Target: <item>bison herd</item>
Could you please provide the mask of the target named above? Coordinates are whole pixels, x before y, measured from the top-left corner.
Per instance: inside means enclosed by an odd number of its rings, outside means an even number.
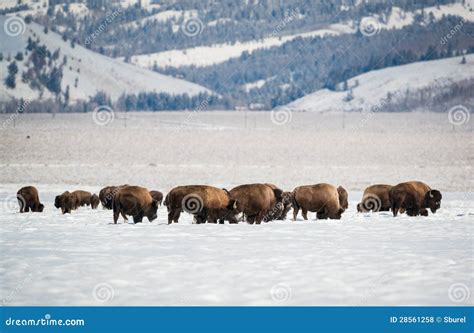
[[[172,189],[163,200],[163,193],[155,190],[150,191],[144,187],[127,185],[108,186],[100,190],[99,195],[80,190],[71,192],[67,191],[55,197],[54,206],[64,214],[69,213],[82,206],[90,206],[95,210],[101,202],[104,209],[113,210],[113,220],[116,225],[120,215],[127,221],[127,216],[132,216],[134,223],[140,223],[145,216],[150,222],[157,218],[158,207],[163,203],[168,209],[168,224],[178,223],[181,213],[186,212],[193,215],[195,223],[223,223],[227,221],[234,224],[244,220],[251,224],[285,219],[289,210],[293,207],[293,217],[295,221],[300,210],[304,219],[308,220],[308,212],[316,213],[317,219],[339,219],[348,207],[348,192],[341,186],[337,187],[324,183],[296,187],[292,192],[284,191],[275,185],[267,183],[241,185],[229,190],[206,185],[195,185],[179,186]],[[361,201],[357,206],[357,212],[380,211],[392,211],[394,217],[403,212],[410,216],[428,216],[428,208],[433,214],[439,209],[442,197],[440,192],[419,181],[409,181],[394,186],[383,184],[372,185],[366,188]],[[38,190],[32,186],[25,186],[16,193],[21,212],[43,212],[44,206],[39,199]]]

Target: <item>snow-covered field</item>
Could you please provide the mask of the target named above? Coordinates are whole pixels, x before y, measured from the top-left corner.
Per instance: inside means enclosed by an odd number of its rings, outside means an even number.
[[[320,114],[297,112],[287,114],[289,121],[280,125],[282,119],[272,112],[124,113],[116,112],[114,121],[104,126],[97,125],[90,114],[58,115],[21,115],[0,133],[0,299],[7,305],[349,305],[452,305],[473,304],[473,227],[474,223],[472,121],[453,127],[446,114],[419,113],[375,114],[370,118],[358,113],[346,114],[342,129],[342,114]],[[157,220],[152,223],[112,225],[112,211],[82,208],[64,217],[53,206],[54,196],[65,190],[82,189],[98,192],[105,184],[132,183],[164,191],[180,184],[205,183],[227,187],[255,181],[275,183],[287,190],[297,185],[324,182],[344,185],[349,191],[350,206],[340,221],[316,221],[313,213],[309,222],[289,220],[258,225],[193,225],[189,215],[183,214],[179,225],[166,225],[166,208],[160,207]],[[421,179],[443,192],[442,208],[434,216],[412,218],[405,216],[394,218],[388,213],[358,214],[355,207],[365,186],[378,182],[394,183],[410,179]],[[46,206],[44,213],[18,214],[15,191],[26,184],[36,185]],[[8,119],[8,115],[0,115],[0,124]]]

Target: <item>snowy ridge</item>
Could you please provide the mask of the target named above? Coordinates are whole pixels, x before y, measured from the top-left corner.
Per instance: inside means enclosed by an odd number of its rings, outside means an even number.
[[[18,37],[7,36],[1,29],[0,34],[1,41],[0,50],[6,59],[9,53],[13,58],[19,51],[24,52],[29,36],[33,40],[40,39],[40,45],[46,45],[51,52],[60,49],[60,59],[67,55],[67,65],[63,67],[63,77],[60,89],[64,92],[69,84],[71,100],[87,99],[100,91],[104,91],[114,100],[124,93],[155,92],[163,92],[171,94],[185,94],[194,95],[204,92],[210,92],[209,90],[199,85],[164,75],[95,53],[79,45],[72,48],[70,41],[64,42],[59,35],[50,30],[46,35],[43,31],[43,27],[35,23],[27,24],[25,33]],[[16,61],[19,69],[16,82],[18,86],[14,89],[8,89],[1,82],[0,95],[0,100],[7,100],[13,97],[17,98],[21,97],[35,99],[40,97],[39,91],[31,89],[28,84],[23,83],[21,79],[21,73],[25,70],[26,56],[24,61]],[[4,59],[0,64],[0,76],[3,80],[7,75],[7,67],[9,63]],[[0,25],[3,26],[6,17],[0,16]],[[49,91],[45,91],[42,97],[46,98],[50,97]],[[74,87],[76,78],[78,79],[77,87]]]
[[[327,89],[322,89],[300,98],[285,106],[281,107],[296,111],[329,112],[333,111],[356,110],[368,111],[372,107],[382,104],[390,92],[393,101],[403,97],[407,89],[413,92],[423,88],[432,87],[441,88],[466,79],[471,79],[474,71],[474,54],[465,55],[466,64],[461,64],[462,57],[455,57],[446,59],[420,62],[377,70],[371,71],[352,78],[348,82],[348,86],[352,91],[353,99],[347,102],[348,91],[331,91]]]

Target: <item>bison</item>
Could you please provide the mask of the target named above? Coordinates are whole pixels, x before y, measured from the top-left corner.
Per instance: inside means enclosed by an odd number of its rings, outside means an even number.
[[[178,223],[180,215],[183,211],[194,215],[197,223],[203,223],[207,221],[210,223],[217,223],[217,220],[222,220],[227,219],[231,223],[237,223],[234,212],[237,202],[232,198],[227,190],[205,185],[188,185],[186,186],[179,186],[172,189],[165,197],[164,204],[167,208],[168,212],[168,225],[173,222]]]
[[[341,206],[338,190],[335,186],[324,183],[312,185],[300,186],[294,189],[293,204],[293,218],[295,221],[300,208],[304,219],[307,220],[307,215],[308,211],[317,213],[316,215],[318,219],[340,219],[344,210]]]
[[[20,208],[20,213],[29,212],[31,208],[31,212],[43,212],[45,206],[40,202],[39,197],[38,191],[35,187],[31,186],[25,186],[17,191],[17,198]]]
[[[260,224],[271,210],[277,203],[282,201],[282,195],[283,191],[275,186],[273,186],[266,184],[257,183],[255,184],[248,184],[237,186],[229,191],[231,197],[237,200],[237,206],[235,212],[237,214],[242,213],[246,216],[247,222],[252,224],[255,223]]]
[[[56,208],[61,209],[63,215],[64,214],[68,213],[70,214],[72,210],[76,209],[76,201],[75,196],[73,196],[71,192],[67,191],[66,191],[61,194],[55,197],[55,201],[54,205]]]
[[[93,210],[94,209],[98,206],[98,202],[96,205],[96,199],[99,199],[96,195],[91,193],[87,191],[80,190],[76,190],[71,193],[74,198],[74,209],[76,209],[83,206],[91,206]]]
[[[392,188],[390,192],[392,214],[397,217],[399,210],[405,210],[408,216],[415,216],[420,215],[427,216],[428,212],[426,208],[430,209],[432,213],[435,213],[440,207],[442,196],[441,192],[431,188],[425,183],[418,181],[411,181],[407,182],[401,183]]]
[[[117,224],[117,221],[120,214],[125,217],[130,214],[133,218],[134,223],[138,223],[142,222],[144,215],[151,222],[157,218],[158,201],[154,200],[147,189],[139,186],[124,186],[126,187],[121,187],[115,195],[113,202],[113,216],[114,224]]]
[[[96,195],[98,194],[93,194],[91,197],[90,202],[92,210],[93,209],[97,209],[98,206],[100,202],[100,200],[99,196]]]
[[[393,186],[385,184],[376,184],[368,187],[364,190],[363,195],[361,202],[357,206],[357,212],[366,212],[371,211],[375,212],[384,211],[389,211],[391,208],[390,192]]]

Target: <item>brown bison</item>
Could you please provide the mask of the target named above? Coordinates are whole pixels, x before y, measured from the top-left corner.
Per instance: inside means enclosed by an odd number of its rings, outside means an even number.
[[[151,192],[150,190],[150,195],[151,195],[153,199],[155,199],[158,203],[160,205],[162,204],[163,196],[162,192],[154,190],[152,190]]]
[[[83,206],[91,206],[93,210],[94,209],[98,206],[98,202],[96,206],[96,196],[98,200],[98,198],[96,195],[91,193],[87,191],[80,190],[76,190],[71,193],[74,198],[74,209],[76,209]]]
[[[31,186],[25,186],[17,191],[17,198],[20,208],[20,213],[29,212],[31,208],[31,212],[43,212],[45,206],[40,202],[39,197],[38,191],[35,187]]]
[[[55,201],[54,205],[56,208],[61,209],[63,215],[64,214],[68,213],[70,214],[72,210],[76,209],[76,201],[75,196],[73,196],[71,192],[67,191],[66,191],[61,194],[55,197]]]
[[[130,215],[133,217],[134,223],[138,223],[142,222],[144,215],[151,222],[157,218],[158,201],[154,200],[147,189],[139,186],[126,186],[119,189],[114,198],[113,203],[113,214],[114,224],[116,224],[120,214],[123,216]]]
[[[113,200],[115,196],[116,193],[122,188],[126,186],[130,186],[127,184],[123,185],[113,186],[107,186],[101,189],[99,193],[99,198],[101,203],[104,208],[111,210],[113,207]]]
[[[173,222],[178,223],[181,212],[186,212],[194,215],[197,223],[203,223],[207,221],[210,223],[217,223],[217,220],[222,220],[227,219],[231,223],[237,223],[234,211],[236,207],[236,201],[232,198],[227,190],[205,185],[189,185],[185,186],[179,186],[172,189],[165,198],[164,203],[168,210],[168,225]]]
[[[260,224],[271,210],[277,203],[282,201],[282,195],[283,191],[275,186],[270,186],[266,184],[255,183],[257,184],[248,184],[237,186],[229,191],[231,197],[237,201],[237,207],[235,211],[236,214],[243,213],[246,218],[248,223],[255,223]]]
[[[390,192],[393,186],[384,184],[377,184],[367,187],[364,191],[363,196],[361,202],[357,206],[357,212],[367,212],[371,211],[375,212],[382,211],[389,211],[391,208]]]
[[[339,200],[341,208],[345,210],[348,208],[348,193],[345,188],[341,187],[343,186],[338,186],[337,191],[339,196]]]
[[[417,181],[410,181],[408,182],[400,183],[392,188],[390,192],[391,204],[391,208],[394,216],[397,216],[398,212],[402,210],[406,211],[407,215],[412,216],[422,215],[427,217],[428,213],[427,208],[429,208],[433,214],[439,209],[442,197],[440,191],[432,189],[425,183]]]
[[[301,186],[294,189],[293,209],[293,218],[295,221],[300,208],[304,219],[307,220],[307,215],[308,211],[317,213],[316,215],[318,219],[340,219],[341,215],[344,211],[340,203],[338,189],[334,186],[329,184],[321,183],[321,184]]]
[[[98,206],[100,202],[100,197],[95,194],[94,193],[91,197],[90,202],[92,210],[93,209],[97,209]]]

